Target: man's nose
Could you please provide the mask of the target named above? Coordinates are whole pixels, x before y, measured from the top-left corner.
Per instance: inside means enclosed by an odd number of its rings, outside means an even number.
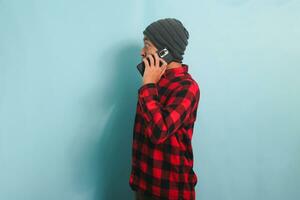
[[[145,53],[143,49],[142,49],[140,53],[141,57],[145,58],[143,57],[145,57]]]

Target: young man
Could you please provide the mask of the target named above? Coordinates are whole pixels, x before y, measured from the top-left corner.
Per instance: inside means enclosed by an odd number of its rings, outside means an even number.
[[[195,192],[194,188],[197,182],[197,177],[193,170],[193,160],[192,139],[194,123],[196,119],[198,105],[200,97],[200,91],[197,83],[188,72],[188,65],[182,63],[184,52],[188,43],[189,33],[179,20],[172,18],[165,18],[152,23],[144,31],[144,46],[141,51],[141,55],[145,66],[145,70],[143,76],[143,84],[138,91],[138,97],[133,135],[132,150],[132,166],[129,183],[131,188],[134,192],[136,200],[149,199],[153,200],[158,199],[191,200],[195,199]],[[173,57],[173,61],[168,64],[157,55],[156,51],[167,48]],[[159,61],[164,63],[160,68]]]

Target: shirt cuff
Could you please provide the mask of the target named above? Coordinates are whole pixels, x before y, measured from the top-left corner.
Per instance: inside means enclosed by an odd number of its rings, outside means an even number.
[[[143,85],[139,88],[138,92],[140,97],[158,96],[158,92],[157,88],[156,83],[148,83]]]
[[[158,92],[157,85],[154,83],[148,83],[141,86],[138,91],[139,95],[139,100],[138,100],[142,110],[143,115],[146,120],[146,121],[150,122],[151,120],[151,116],[150,111],[147,106],[147,105],[148,102],[152,102],[154,100],[158,100]]]

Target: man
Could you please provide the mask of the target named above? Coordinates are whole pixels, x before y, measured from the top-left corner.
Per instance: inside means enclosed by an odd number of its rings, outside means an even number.
[[[188,72],[188,65],[182,63],[184,52],[188,43],[189,33],[179,20],[172,18],[165,18],[152,23],[144,31],[144,46],[141,51],[141,55],[145,66],[145,70],[143,76],[143,84],[138,91],[138,97],[133,135],[132,150],[132,168],[129,183],[131,188],[134,192],[136,200],[151,199],[168,199],[180,200],[178,199],[190,200],[195,199],[195,192],[194,188],[197,182],[197,177],[193,170],[193,152],[191,143],[192,139],[194,123],[196,119],[198,105],[200,97],[200,91],[197,83]],[[157,55],[156,51],[167,48],[175,60],[168,64]],[[164,64],[160,68],[159,60]]]

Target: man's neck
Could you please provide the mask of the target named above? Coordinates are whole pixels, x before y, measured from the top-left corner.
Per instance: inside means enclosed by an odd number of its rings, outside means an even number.
[[[167,65],[167,69],[178,68],[178,67],[182,67],[182,64],[177,62],[172,62]]]

